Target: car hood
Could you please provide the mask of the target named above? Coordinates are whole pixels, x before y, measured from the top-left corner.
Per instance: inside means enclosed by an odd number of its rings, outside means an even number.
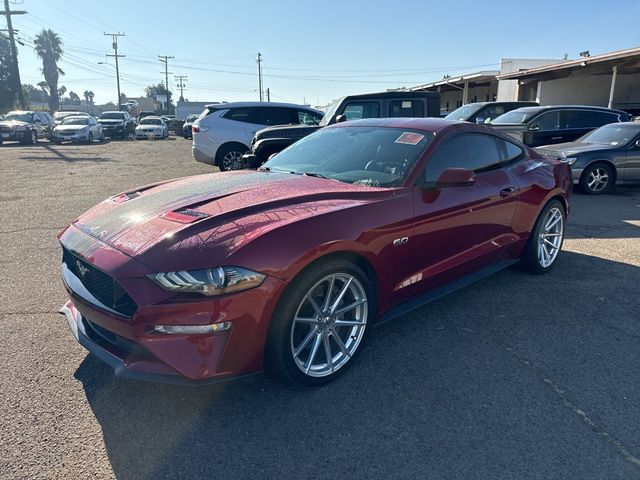
[[[553,155],[571,157],[583,153],[587,153],[597,151],[613,150],[622,146],[614,146],[607,144],[603,144],[579,142],[568,142],[559,144],[542,146],[536,148],[537,151],[548,155]]]
[[[147,124],[136,125],[136,129],[152,129],[156,128],[161,129],[163,128],[163,125]]]
[[[256,171],[239,171],[194,176],[131,190],[105,200],[76,219],[72,224],[86,234],[130,256],[135,256],[148,265],[167,263],[167,253],[194,249],[212,258],[216,253],[224,257],[263,233],[283,225],[335,210],[370,202],[393,195],[393,190],[356,185],[325,179],[291,174]]]
[[[57,132],[74,132],[82,129],[88,127],[88,125],[57,125],[54,130]]]
[[[12,120],[10,121],[0,121],[0,126],[4,126],[12,128],[14,128],[17,126],[25,126],[30,124],[27,122]]]
[[[315,125],[311,126],[307,125],[283,125],[279,126],[273,126],[262,129],[257,132],[255,138],[258,140],[265,138],[297,137],[303,137],[316,131],[323,127]]]

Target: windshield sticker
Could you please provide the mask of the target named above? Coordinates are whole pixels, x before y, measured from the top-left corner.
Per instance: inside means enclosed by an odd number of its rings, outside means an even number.
[[[412,132],[403,132],[398,138],[395,142],[396,143],[412,145],[417,145],[424,137],[424,135]]]

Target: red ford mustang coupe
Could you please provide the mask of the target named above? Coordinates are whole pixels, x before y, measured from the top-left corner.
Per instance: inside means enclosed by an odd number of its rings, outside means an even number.
[[[264,370],[285,381],[316,385],[335,379],[354,361],[374,323],[394,317],[517,262],[532,273],[544,273],[554,266],[562,245],[572,178],[568,164],[543,157],[510,137],[486,126],[438,119],[377,119],[344,123],[322,129],[277,154],[258,171],[242,171],[196,176],[135,188],[105,200],[75,220],[59,236],[63,251],[62,277],[72,299],[62,308],[75,339],[123,377],[173,383],[208,383]]]

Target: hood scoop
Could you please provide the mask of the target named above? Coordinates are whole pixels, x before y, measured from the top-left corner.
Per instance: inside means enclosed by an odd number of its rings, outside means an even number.
[[[192,223],[199,220],[210,217],[210,215],[204,212],[190,208],[185,208],[173,211],[161,215],[162,217],[172,221],[185,224]]]

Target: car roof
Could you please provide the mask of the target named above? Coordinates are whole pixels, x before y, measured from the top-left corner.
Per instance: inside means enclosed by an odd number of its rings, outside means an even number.
[[[160,116],[147,116],[141,120],[145,120],[152,119],[157,119],[162,120],[162,117]]]
[[[403,128],[421,130],[434,133],[442,129],[453,125],[460,124],[468,125],[468,122],[453,120],[449,120],[437,117],[415,118],[398,117],[396,118],[373,118],[356,120],[334,124],[327,128],[331,128],[341,126],[378,127]]]
[[[114,113],[119,113],[123,114],[127,112],[119,111],[105,111],[103,112],[102,113],[102,114],[111,113],[109,114]]]
[[[6,114],[6,115],[13,114],[33,114],[36,112],[34,111],[29,111],[17,110],[15,111],[11,111]]]
[[[218,103],[209,104],[205,105],[206,108],[213,107],[221,109],[233,108],[248,107],[286,107],[301,108],[321,113],[325,113],[324,112],[309,106],[291,103],[267,102],[260,102],[253,101],[251,102],[240,102]]]
[[[604,107],[584,105],[547,105],[545,106],[535,106],[521,107],[511,112],[536,113],[545,111],[557,109],[562,110],[570,109],[577,110],[595,110],[607,112],[613,112],[621,114],[627,114],[621,110],[611,109]]]

